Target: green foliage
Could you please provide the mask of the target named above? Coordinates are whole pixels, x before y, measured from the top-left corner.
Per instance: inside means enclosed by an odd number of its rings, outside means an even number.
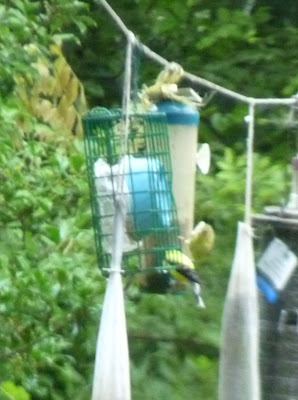
[[[132,367],[133,399],[158,399],[168,396],[175,400],[183,398],[204,397],[211,399],[216,397],[216,385],[219,330],[214,318],[217,311],[210,301],[210,298],[206,290],[206,300],[208,304],[208,310],[200,312],[194,305],[191,292],[183,295],[143,295],[139,302],[133,305],[130,301],[127,306]]]
[[[2,140],[0,165],[3,183],[1,193],[1,230],[0,259],[1,269],[0,292],[0,320],[3,327],[0,339],[1,359],[0,373],[2,380],[13,378],[31,393],[34,398],[57,399],[74,396],[75,391],[81,399],[77,386],[86,387],[88,380],[85,375],[89,368],[91,373],[94,350],[94,336],[96,332],[100,307],[100,295],[103,291],[103,281],[97,273],[90,213],[89,200],[82,143],[78,141],[71,144],[54,143],[48,144],[29,138],[23,141],[21,149],[15,150],[9,137],[2,134]]]
[[[0,398],[4,400],[4,399],[15,400],[30,400],[30,396],[22,387],[18,386],[16,386],[13,382],[9,381],[5,381],[0,387]]]
[[[31,44],[38,44],[40,49],[47,53],[47,49],[52,41],[54,36],[64,38],[74,39],[78,40],[79,35],[85,33],[88,27],[95,23],[88,12],[89,7],[86,3],[81,1],[59,0],[48,2],[25,0],[10,0],[5,2],[5,5],[0,4],[0,39],[1,43],[0,52],[0,96],[6,95],[12,92],[14,85],[14,77],[17,75],[33,74],[34,72],[30,66],[31,56],[26,50],[26,45]]]
[[[231,224],[243,219],[244,210],[246,172],[246,155],[237,156],[231,148],[226,148],[223,157],[217,160],[216,166],[216,170],[213,175],[200,176],[198,179],[198,189],[196,199],[196,219],[201,219],[210,221],[218,227],[223,227]],[[253,162],[254,166],[253,173],[253,212],[262,212],[264,206],[278,204],[284,200],[289,190],[289,184],[290,178],[286,176],[286,169],[285,165],[272,160],[269,156],[262,156],[255,153]]]

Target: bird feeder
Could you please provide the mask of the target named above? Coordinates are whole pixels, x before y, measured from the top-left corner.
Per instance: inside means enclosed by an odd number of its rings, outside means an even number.
[[[113,223],[115,211],[115,197],[117,192],[118,176],[121,164],[124,163],[124,169],[123,190],[125,202],[125,220],[123,268],[127,273],[152,270],[157,271],[167,280],[168,276],[166,269],[163,263],[165,252],[172,249],[180,250],[179,237],[180,233],[175,202],[172,192],[172,170],[167,122],[165,114],[158,112],[139,113],[130,115],[130,128],[125,156],[121,156],[121,137],[123,129],[123,116],[120,110],[110,110],[99,108],[94,108],[85,115],[83,119],[85,149],[91,197],[91,202],[96,246],[99,265],[103,272],[107,271],[110,265],[113,235]]]
[[[167,121],[169,129],[169,138],[171,158],[173,167],[173,192],[177,208],[178,218],[181,234],[185,239],[189,238],[194,225],[195,180],[196,168],[196,159],[198,135],[199,114],[197,110],[185,104],[172,101],[164,101],[157,104],[157,109],[166,114]],[[187,253],[190,252],[185,244],[182,252]]]

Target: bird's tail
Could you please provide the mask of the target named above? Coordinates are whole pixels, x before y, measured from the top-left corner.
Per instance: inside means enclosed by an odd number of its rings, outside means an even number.
[[[200,284],[196,282],[192,282],[192,287],[193,291],[197,304],[198,307],[202,308],[206,308],[205,304],[200,294],[201,290]]]

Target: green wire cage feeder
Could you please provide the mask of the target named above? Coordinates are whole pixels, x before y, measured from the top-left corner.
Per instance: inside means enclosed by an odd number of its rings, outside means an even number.
[[[161,275],[167,275],[163,262],[166,250],[181,249],[179,241],[179,227],[176,208],[172,190],[172,172],[167,121],[164,113],[154,112],[131,114],[126,155],[121,158],[121,136],[123,129],[123,115],[120,110],[109,110],[101,108],[94,108],[85,115],[83,120],[85,147],[95,238],[99,266],[103,273],[110,267],[113,233],[113,222],[115,210],[115,196],[117,191],[118,173],[121,163],[125,163],[124,181],[123,188],[125,198],[126,216],[124,239],[123,268],[126,273],[146,271],[152,271]]]

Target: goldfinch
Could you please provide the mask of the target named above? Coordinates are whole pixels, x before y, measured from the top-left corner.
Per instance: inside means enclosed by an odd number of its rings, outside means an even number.
[[[185,240],[185,242],[188,246],[192,259],[196,262],[200,261],[213,249],[215,240],[215,233],[212,226],[203,221],[200,221],[193,230],[189,239]]]
[[[169,272],[172,276],[179,280],[182,280],[190,282],[198,307],[205,308],[204,302],[200,294],[201,293],[201,289],[199,277],[196,271],[193,263],[190,258],[178,250],[167,250],[165,254],[164,264],[176,268],[174,269],[170,269]]]

